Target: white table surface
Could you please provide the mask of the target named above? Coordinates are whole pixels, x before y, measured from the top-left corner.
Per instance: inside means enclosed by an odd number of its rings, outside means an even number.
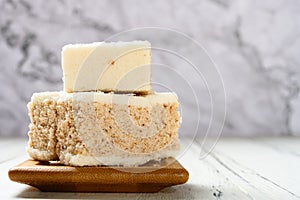
[[[202,144],[203,140],[182,139],[182,145],[185,152],[180,155],[179,160],[182,165],[189,171],[190,175],[189,181],[186,184],[167,188],[158,193],[135,193],[131,194],[121,193],[50,193],[42,192],[32,187],[10,181],[7,173],[10,168],[27,159],[25,149],[27,138],[0,138],[0,199],[26,198],[43,199],[173,199],[270,199],[300,199],[300,138],[292,137],[259,137],[257,138],[222,138],[217,141],[211,138]],[[210,147],[216,143],[216,145],[213,151],[209,151]]]

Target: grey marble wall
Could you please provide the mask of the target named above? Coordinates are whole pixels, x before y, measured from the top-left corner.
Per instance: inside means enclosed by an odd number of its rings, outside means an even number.
[[[222,88],[211,85],[215,100],[213,122],[208,134],[216,135],[225,122],[222,135],[300,135],[300,98],[299,94],[300,76],[300,0],[279,0],[275,1],[267,0],[189,0],[185,1],[175,0],[155,0],[151,1],[141,0],[109,0],[105,1],[95,0],[87,0],[83,1],[75,0],[54,0],[50,1],[40,0],[0,0],[0,135],[21,135],[26,136],[27,128],[29,122],[26,105],[33,92],[62,89],[62,73],[60,63],[60,50],[63,45],[71,43],[101,41],[112,35],[125,30],[140,27],[160,27],[175,30],[183,33],[202,44],[218,67],[223,81],[226,95],[226,117],[223,121],[224,112]],[[200,116],[198,133],[203,135],[207,129],[211,113],[207,106],[209,101],[202,90],[198,79],[193,79],[193,73],[185,73],[185,79],[189,79],[199,98],[200,115],[195,110],[197,106],[191,99],[189,93],[179,81],[171,79],[172,86],[179,94],[183,115],[183,124],[180,130],[180,134],[193,134],[197,123],[195,116]],[[181,44],[174,37],[160,42],[179,44],[180,49],[192,57],[198,58],[198,54]],[[158,62],[172,66],[184,75],[184,70],[174,63],[170,57],[157,56]],[[154,74],[154,81],[159,82],[165,80],[163,73],[158,70]]]

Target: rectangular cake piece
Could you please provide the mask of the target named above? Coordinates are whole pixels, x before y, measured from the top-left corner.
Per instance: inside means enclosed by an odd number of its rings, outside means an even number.
[[[151,44],[147,41],[135,41],[131,42],[114,42],[108,43],[102,42],[87,44],[73,44],[64,46],[62,50],[62,65],[63,71],[64,91],[69,92],[67,93],[86,91],[98,91],[111,92],[109,91],[132,93],[139,93],[146,94],[151,93]]]
[[[179,143],[178,134],[179,122],[178,103],[176,94],[172,93],[159,93],[143,96],[137,96],[125,94],[119,94],[96,92],[82,92],[76,93],[52,92],[50,96],[49,93],[38,93],[33,95],[29,111],[32,116],[39,118],[40,112],[36,112],[35,108],[43,107],[46,110],[51,110],[55,114],[53,121],[55,121],[55,137],[51,137],[54,140],[49,143],[57,143],[48,151],[55,152],[62,164],[77,166],[113,165],[134,166],[141,165],[151,160],[158,160],[168,157],[175,157],[179,150]],[[34,143],[29,143],[28,152],[31,157],[40,161],[39,151],[45,151],[43,145],[32,145]],[[32,126],[45,128],[43,137],[48,139],[40,143],[49,142],[47,135],[51,120],[47,126],[41,126],[40,121],[32,121]],[[38,135],[31,129],[30,140],[38,142],[40,138],[34,138]],[[55,106],[50,108],[48,102],[55,102]]]

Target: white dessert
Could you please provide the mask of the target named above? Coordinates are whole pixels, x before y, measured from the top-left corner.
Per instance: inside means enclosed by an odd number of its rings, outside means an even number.
[[[146,94],[151,93],[151,46],[149,42],[145,41],[134,41],[132,42],[125,42],[107,43],[103,42],[87,44],[73,44],[64,46],[62,50],[62,63],[63,73],[64,89],[67,93],[86,91],[101,91],[108,92],[112,91],[119,92],[141,93]]]
[[[28,105],[31,121],[29,135],[28,153],[33,159],[42,160],[54,160],[59,159],[61,163],[68,165],[79,166],[108,165],[112,165],[135,166],[143,164],[151,160],[158,160],[168,157],[175,157],[179,150],[179,141],[178,137],[179,119],[177,96],[173,93],[159,93],[142,96],[136,96],[128,94],[119,94],[96,92],[81,92],[77,93],[53,92],[46,92],[33,94],[31,101]]]

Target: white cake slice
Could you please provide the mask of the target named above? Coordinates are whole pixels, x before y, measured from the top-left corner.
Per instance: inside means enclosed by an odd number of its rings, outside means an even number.
[[[115,42],[107,43],[103,42],[87,44],[73,44],[64,46],[62,50],[62,65],[63,71],[64,91],[69,92],[67,93],[86,91],[101,91],[108,92],[112,91],[126,93],[139,93],[146,94],[151,93],[151,44],[147,41],[135,41],[131,42]]]
[[[170,156],[175,157],[179,150],[179,141],[178,137],[179,119],[177,96],[173,93],[159,93],[143,96],[135,96],[127,94],[117,94],[97,92],[81,92],[72,94],[63,92],[46,92],[33,94],[31,101],[28,105],[31,121],[29,135],[30,139],[28,148],[28,152],[31,157],[38,160],[48,160],[59,159],[61,163],[68,165],[79,166],[112,165],[137,166],[145,163],[151,160],[159,160]],[[49,153],[46,156],[45,151]]]

